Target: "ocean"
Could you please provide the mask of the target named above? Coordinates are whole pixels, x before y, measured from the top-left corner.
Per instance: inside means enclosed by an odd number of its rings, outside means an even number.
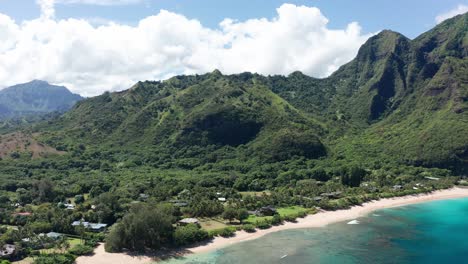
[[[468,198],[459,199],[435,201],[375,211],[364,217],[320,228],[300,229],[282,231],[270,234],[258,239],[240,243],[213,252],[202,254],[195,254],[164,262],[166,264],[197,264],[214,263],[218,264],[251,263],[263,263],[267,264],[282,263],[331,263],[373,263],[468,263]]]

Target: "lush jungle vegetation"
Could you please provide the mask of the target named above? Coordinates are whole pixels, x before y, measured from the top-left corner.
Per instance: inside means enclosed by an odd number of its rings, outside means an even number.
[[[226,76],[217,71],[205,75],[177,76],[162,82],[144,81],[123,92],[105,94],[78,102],[72,110],[20,129],[20,133],[41,144],[43,153],[52,148],[57,152],[39,155],[9,147],[8,151],[0,151],[0,244],[16,245],[15,254],[8,257],[11,261],[29,256],[36,263],[72,263],[76,256],[88,254],[97,243],[105,241],[107,251],[141,251],[184,246],[216,236],[232,236],[237,229],[253,232],[316,212],[318,208],[329,210],[343,209],[374,199],[428,192],[461,184],[468,171],[468,88],[467,84],[468,14],[445,21],[432,30],[413,40],[391,31],[382,31],[362,46],[356,58],[326,79],[317,79],[295,72],[288,76],[264,76],[248,73]],[[103,232],[92,232],[81,225],[71,226],[74,221],[104,223],[111,227]],[[200,223],[180,224],[183,218],[196,218]],[[63,234],[58,240],[43,235],[51,232]],[[12,137],[2,135],[0,142]]]

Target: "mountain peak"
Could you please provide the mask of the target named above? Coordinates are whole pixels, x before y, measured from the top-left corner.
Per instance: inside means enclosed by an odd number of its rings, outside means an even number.
[[[20,116],[41,113],[46,113],[58,111],[64,111],[69,109],[78,101],[83,98],[79,95],[71,93],[66,87],[60,86],[52,85],[45,81],[36,79],[29,82],[8,87],[0,91],[0,107],[5,110],[0,112],[0,115],[15,116]]]
[[[217,69],[216,69],[210,73],[212,74],[210,75],[221,76],[223,75],[221,71]]]

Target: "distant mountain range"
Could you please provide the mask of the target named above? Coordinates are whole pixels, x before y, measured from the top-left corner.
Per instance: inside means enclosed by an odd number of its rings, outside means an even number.
[[[44,81],[35,80],[30,82],[16,85],[0,90],[0,118],[12,118],[24,116],[43,114],[54,112],[63,112],[68,110],[77,102],[83,99],[80,95],[71,93],[66,87],[52,85]]]
[[[356,58],[325,79],[316,79],[297,72],[287,76],[264,76],[248,73],[225,76],[218,71],[203,75],[178,76],[162,82],[140,82],[127,91],[108,93],[81,101],[72,110],[42,129],[48,135],[45,141],[63,149],[77,149],[77,142],[90,148],[123,153],[125,159],[133,158],[168,167],[196,168],[209,163],[222,164],[222,168],[236,168],[247,162],[277,162],[297,158],[334,160],[338,164],[346,161],[374,167],[378,164],[393,163],[450,168],[461,171],[468,171],[468,15],[464,14],[448,20],[413,40],[395,32],[386,30],[371,38],[361,47]]]

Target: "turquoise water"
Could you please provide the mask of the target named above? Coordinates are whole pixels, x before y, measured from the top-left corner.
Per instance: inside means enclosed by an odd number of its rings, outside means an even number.
[[[207,254],[197,254],[163,263],[170,264],[188,263],[192,264],[213,263],[225,264],[236,263],[341,263],[462,263],[468,263],[468,199],[457,199],[431,202],[377,211],[358,219],[359,225],[349,225],[345,222],[331,225],[323,228],[288,230],[270,234],[256,240],[241,243]]]

